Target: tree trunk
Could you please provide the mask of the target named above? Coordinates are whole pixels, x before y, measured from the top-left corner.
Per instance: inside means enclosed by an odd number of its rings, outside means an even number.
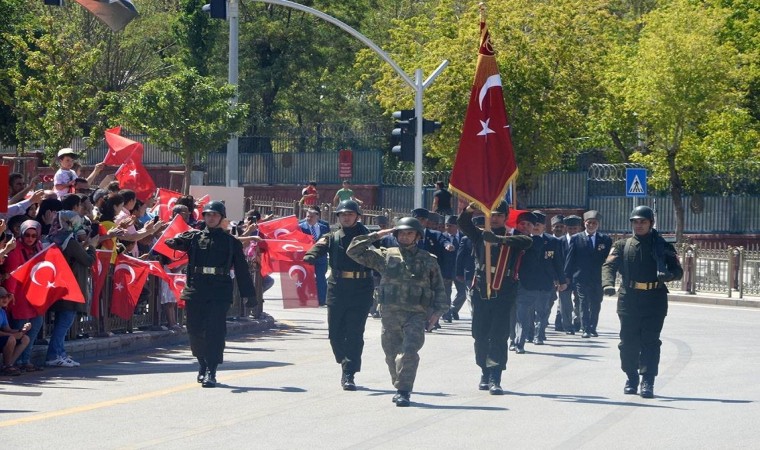
[[[189,189],[191,181],[191,175],[193,163],[193,154],[191,150],[187,147],[185,147],[184,158],[184,172],[182,193],[185,195],[189,195]]]
[[[671,148],[667,153],[667,157],[669,176],[671,187],[670,189],[676,217],[676,236],[677,242],[682,242],[684,227],[684,209],[682,195],[683,191],[682,180],[676,168],[675,162],[677,151]]]

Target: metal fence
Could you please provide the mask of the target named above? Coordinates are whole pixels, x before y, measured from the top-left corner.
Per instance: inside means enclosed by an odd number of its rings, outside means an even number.
[[[670,283],[671,286],[692,294],[699,292],[720,293],[731,297],[735,294],[742,299],[745,295],[754,296],[760,295],[760,250],[755,249],[749,250],[742,247],[724,246],[700,246],[692,244],[681,244],[679,248],[679,254],[684,270],[684,278],[679,282]]]

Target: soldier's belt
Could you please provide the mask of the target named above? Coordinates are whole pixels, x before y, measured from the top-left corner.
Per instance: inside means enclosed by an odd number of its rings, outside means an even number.
[[[639,290],[651,290],[660,288],[664,285],[657,281],[652,282],[630,282],[628,287]]]
[[[214,267],[195,267],[193,271],[194,274],[217,275],[223,275],[226,273],[225,272],[224,268]]]
[[[350,272],[352,271],[340,271],[342,272],[338,272],[338,278],[353,279],[360,279],[367,278],[370,276],[370,272],[368,271]]]

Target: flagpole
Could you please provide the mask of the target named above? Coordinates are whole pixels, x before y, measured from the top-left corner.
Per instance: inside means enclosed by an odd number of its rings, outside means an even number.
[[[492,279],[491,268],[492,264],[491,257],[491,242],[484,242],[485,250],[485,269],[487,298],[491,298],[491,287]],[[491,227],[490,219],[491,215],[491,208],[487,208],[484,212],[485,216],[484,230],[491,232]],[[486,7],[484,2],[479,3],[480,19],[481,25],[485,20],[485,11]]]

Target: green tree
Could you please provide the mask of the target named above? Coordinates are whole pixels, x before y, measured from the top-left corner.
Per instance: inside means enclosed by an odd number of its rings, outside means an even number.
[[[546,2],[508,0],[487,11],[487,20],[500,69],[507,112],[509,116],[522,184],[530,184],[535,175],[561,166],[563,154],[577,152],[579,143],[586,135],[587,117],[603,93],[599,89],[598,69],[620,35],[620,19],[611,12],[606,0],[561,0]],[[427,7],[413,16],[396,20],[389,31],[390,39],[384,46],[394,59],[410,74],[418,67],[428,74],[444,59],[450,60],[450,65],[425,93],[425,116],[442,120],[443,127],[439,133],[425,139],[426,153],[439,161],[438,168],[450,168],[456,153],[473,78],[479,40],[477,7],[454,0],[427,1]],[[413,105],[412,91],[403,85],[399,77],[369,52],[363,51],[359,62],[378,92],[377,99],[388,112]]]
[[[48,16],[40,18],[39,27],[31,27],[22,35],[6,35],[13,44],[17,57],[15,65],[7,71],[15,93],[13,109],[17,120],[16,133],[21,149],[31,144],[44,145],[46,156],[51,157],[60,148],[70,145],[74,138],[82,135],[82,125],[94,109],[96,90],[91,80],[92,71],[100,54],[99,50],[91,48],[68,33],[57,30],[53,18]]]
[[[123,113],[123,121],[130,129],[147,134],[149,140],[164,149],[180,156],[184,160],[185,171],[183,192],[188,193],[193,163],[196,157],[203,157],[209,152],[216,149],[226,142],[231,134],[240,132],[245,126],[247,105],[239,104],[233,107],[230,102],[235,94],[235,88],[228,84],[220,85],[213,78],[200,76],[194,69],[180,69],[177,73],[151,81],[143,85],[135,96],[126,103]]]
[[[689,189],[688,182],[696,176],[684,176],[710,163],[718,153],[731,146],[743,147],[731,153],[746,153],[746,142],[743,146],[738,138],[727,140],[717,123],[730,124],[735,131],[737,124],[748,123],[746,113],[741,107],[742,93],[746,86],[746,74],[739,70],[738,52],[729,43],[719,41],[719,33],[726,17],[725,10],[684,0],[676,0],[644,16],[644,26],[635,50],[623,64],[618,65],[617,83],[611,83],[607,90],[621,92],[623,115],[636,117],[643,145],[629,157],[632,161],[641,162],[652,170],[652,185],[656,188],[669,188],[675,209],[677,238],[681,239],[684,227],[684,207],[682,197]]]

